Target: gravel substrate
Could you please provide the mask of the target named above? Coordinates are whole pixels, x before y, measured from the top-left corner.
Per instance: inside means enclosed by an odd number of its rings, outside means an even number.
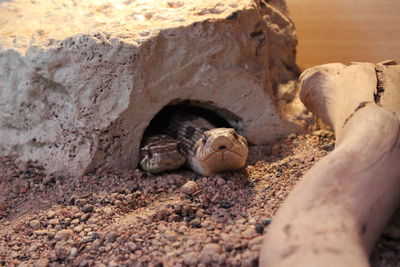
[[[78,177],[46,176],[40,167],[30,164],[19,163],[9,156],[0,159],[0,265],[11,266],[257,266],[262,237],[279,206],[296,183],[313,164],[334,148],[333,133],[326,131],[317,131],[310,135],[291,135],[274,144],[251,147],[247,167],[238,171],[222,173],[206,178],[185,170],[157,175],[153,175],[138,169],[115,171]],[[399,214],[386,229],[372,255],[373,266],[400,266],[400,218]]]

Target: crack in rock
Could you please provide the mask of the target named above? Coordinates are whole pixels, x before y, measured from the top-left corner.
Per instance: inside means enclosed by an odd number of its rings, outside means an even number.
[[[377,80],[376,92],[374,94],[374,100],[376,104],[380,104],[380,99],[383,94],[385,90],[386,83],[386,79],[384,73],[384,66],[380,64],[376,64],[378,65],[375,65],[375,69]]]
[[[356,109],[346,118],[346,119],[343,124],[342,128],[344,128],[348,122],[359,109],[363,108],[368,104],[372,102],[369,101],[362,101],[364,102],[360,102]]]

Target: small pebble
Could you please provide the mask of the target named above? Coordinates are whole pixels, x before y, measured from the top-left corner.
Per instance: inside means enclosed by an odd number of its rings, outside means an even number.
[[[55,219],[51,219],[47,222],[49,222],[49,224],[56,225],[60,223],[59,219],[53,218]]]
[[[94,217],[92,217],[87,220],[87,224],[96,224],[98,222],[98,218]]]
[[[197,218],[193,219],[190,223],[190,226],[194,228],[201,228],[201,222],[199,218]]]
[[[199,259],[199,254],[195,252],[189,252],[182,255],[182,256],[184,264],[185,264],[189,266],[194,266],[198,263]]]
[[[182,234],[186,232],[188,228],[186,226],[182,225],[183,226],[179,226],[178,231],[178,232]]]
[[[70,256],[71,257],[75,257],[77,255],[78,251],[79,250],[75,247],[72,247],[70,251],[69,257]]]
[[[38,245],[34,243],[35,244],[33,244],[29,247],[28,252],[33,252],[37,251],[39,247],[38,246]]]
[[[193,181],[189,181],[185,183],[181,188],[182,192],[187,195],[190,195],[198,191],[199,189],[197,183]]]
[[[58,259],[63,260],[67,258],[70,254],[71,248],[67,246],[61,245],[62,246],[57,246],[56,244],[56,254]]]
[[[242,237],[247,238],[245,239],[249,239],[255,237],[257,235],[256,231],[254,227],[247,227],[247,229],[245,229],[242,233]]]
[[[101,243],[100,239],[95,239],[97,240],[94,240],[91,246],[91,250],[95,250],[99,248],[101,244]]]
[[[81,218],[82,221],[87,221],[90,216],[90,214],[88,213],[86,213],[82,215]]]
[[[78,232],[76,233],[80,233],[84,228],[84,225],[82,224],[79,225],[73,228],[73,231]]]
[[[88,243],[94,240],[90,237],[87,237],[83,239],[82,242],[83,243]]]
[[[106,238],[107,242],[112,243],[116,240],[117,236],[117,233],[115,232],[109,232],[105,235],[105,240]]]
[[[178,237],[176,232],[171,230],[166,230],[164,234],[165,238],[169,241],[171,242],[175,242],[176,241]]]
[[[272,219],[268,218],[269,219],[265,219],[261,222],[263,223],[261,224],[268,225],[272,222]]]
[[[47,230],[37,230],[32,233],[40,236],[43,235],[46,235],[50,232]]]
[[[114,212],[112,208],[107,206],[107,207],[104,208],[103,211],[107,216],[111,216],[115,213]]]
[[[133,252],[138,249],[138,247],[135,243],[131,242],[127,242],[126,245],[128,249],[132,252]]]
[[[29,222],[30,227],[31,227],[36,230],[40,228],[40,221],[38,220],[33,220]]]
[[[264,230],[264,224],[256,224],[255,227],[256,232],[259,234],[263,234]]]
[[[95,233],[92,234],[92,238],[93,240],[101,238],[100,237],[100,235],[99,234],[95,232]]]
[[[93,205],[87,204],[83,206],[81,210],[86,213],[94,212],[93,211],[94,209]]]
[[[49,264],[49,260],[46,258],[42,258],[40,259],[33,264],[34,267],[47,267]]]
[[[234,206],[234,204],[226,201],[221,201],[219,204],[220,207],[226,209],[228,209]]]
[[[56,214],[54,211],[50,210],[49,212],[48,210],[47,217],[49,219],[53,218]]]
[[[328,144],[324,144],[320,147],[324,150],[327,151],[332,151],[334,148],[335,144],[334,143],[330,143]]]
[[[318,136],[312,136],[310,140],[312,144],[317,145],[319,142],[320,141]]]
[[[226,182],[223,178],[219,177],[218,176],[217,183],[218,185],[222,185],[226,184]]]
[[[59,241],[60,240],[67,239],[71,236],[73,235],[73,231],[70,229],[64,229],[59,231],[55,234],[54,239]]]
[[[205,245],[204,246],[202,250],[202,253],[213,254],[217,254],[221,252],[221,248],[219,244],[213,243],[209,243]]]

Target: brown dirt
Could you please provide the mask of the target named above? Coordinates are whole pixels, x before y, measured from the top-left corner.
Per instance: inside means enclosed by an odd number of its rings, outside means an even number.
[[[333,133],[326,131],[317,131],[310,135],[291,135],[274,144],[251,147],[247,168],[238,171],[222,173],[208,177],[202,177],[191,172],[183,170],[161,175],[152,175],[140,170],[109,171],[100,175],[92,174],[79,177],[68,177],[45,175],[40,167],[30,164],[19,163],[11,157],[0,157],[0,265],[11,266],[257,266],[262,237],[279,206],[296,183],[313,164],[333,149]],[[400,211],[377,243],[371,259],[373,266],[400,266]]]

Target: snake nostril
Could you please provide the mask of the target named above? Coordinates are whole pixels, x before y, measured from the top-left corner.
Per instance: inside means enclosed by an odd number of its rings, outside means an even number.
[[[229,138],[225,136],[221,135],[212,140],[211,140],[210,144],[211,148],[215,151],[220,151],[222,152],[228,150],[232,148],[234,144],[232,140]]]

